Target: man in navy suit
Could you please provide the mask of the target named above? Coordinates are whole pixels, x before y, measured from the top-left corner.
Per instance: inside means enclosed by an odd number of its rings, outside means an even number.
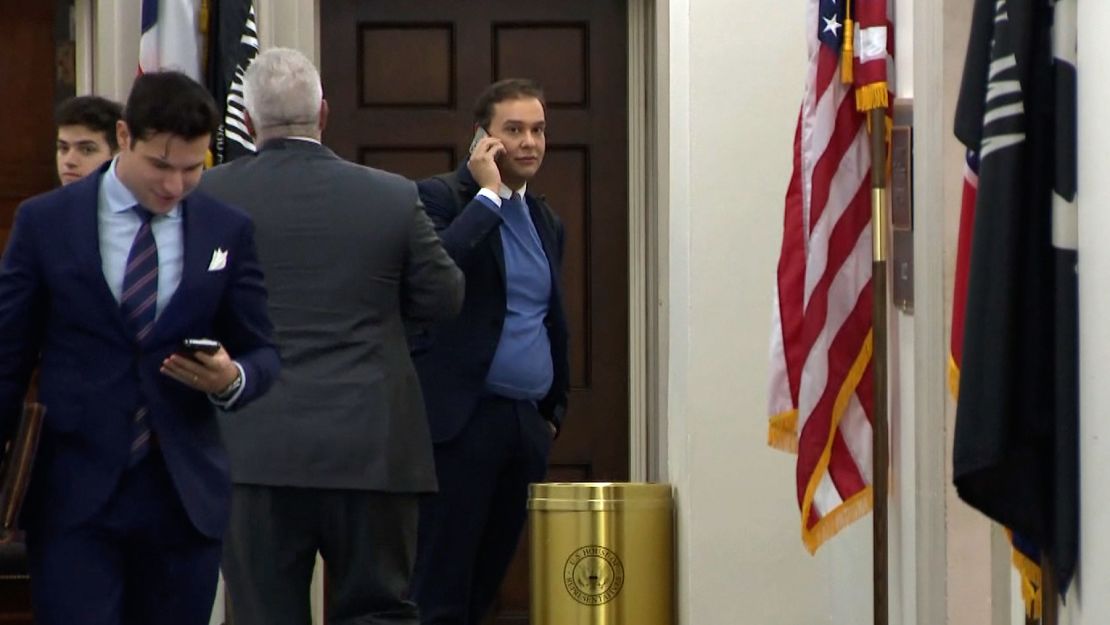
[[[86,95],[71,98],[60,104],[55,113],[55,121],[57,126],[56,149],[56,164],[60,182],[65,185],[91,174],[118,152],[118,145],[116,141],[116,126],[122,115],[122,106],[118,103],[98,96]]]
[[[475,106],[476,138],[469,160],[453,172],[419,182],[420,196],[447,250],[466,277],[465,301],[459,317],[410,334],[410,345],[422,386],[433,440],[439,492],[422,502],[418,535],[418,555],[412,590],[425,624],[478,624],[491,604],[518,544],[525,519],[528,483],[543,480],[552,441],[563,421],[568,385],[567,332],[559,285],[564,227],[544,201],[528,192],[528,184],[541,167],[545,150],[545,109],[542,89],[531,80],[511,79],[492,84],[479,98]]]
[[[266,392],[280,366],[272,341],[263,278],[256,259],[251,221],[243,212],[191,191],[199,180],[217,115],[213,100],[200,85],[180,73],[164,72],[137,77],[116,131],[120,154],[89,177],[27,201],[20,207],[0,268],[0,428],[12,430],[32,369],[39,366],[39,398],[48,410],[24,512],[36,623],[48,625],[198,625],[208,621],[216,585],[222,535],[228,522],[230,493],[228,459],[218,434],[215,409],[236,409]],[[177,354],[184,338],[214,338],[223,345],[213,353]]]

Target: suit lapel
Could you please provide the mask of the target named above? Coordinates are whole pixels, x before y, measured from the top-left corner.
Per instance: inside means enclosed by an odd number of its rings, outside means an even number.
[[[202,213],[203,207],[194,199],[187,197],[181,203],[183,254],[181,280],[155,324],[154,332],[157,334],[167,329],[170,323],[188,318],[176,309],[187,306],[193,291],[206,272],[212,251],[211,241],[202,225],[204,221]]]
[[[526,198],[530,216],[538,234],[549,265],[554,293],[558,288],[558,277],[556,267],[560,260],[554,256],[555,245],[552,238],[554,234],[551,230],[548,222],[540,207],[540,201],[535,198]]]
[[[532,198],[528,203],[530,215],[538,233],[548,262],[551,282],[551,291],[549,313],[562,310],[561,289],[559,273],[559,266],[561,262],[561,257],[556,257],[555,253],[557,249],[554,239],[555,233],[551,227],[551,222],[547,219],[547,215],[544,211],[551,211],[538,198]]]
[[[501,235],[501,226],[500,224],[490,233],[489,240],[489,247],[494,258],[494,262],[502,285],[506,285],[506,273],[503,243]]]

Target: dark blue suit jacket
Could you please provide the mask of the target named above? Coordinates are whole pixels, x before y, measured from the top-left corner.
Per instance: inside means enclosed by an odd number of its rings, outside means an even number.
[[[500,337],[506,309],[505,269],[500,230],[501,218],[474,197],[480,189],[464,163],[455,172],[426,179],[418,183],[420,197],[442,240],[445,248],[466,276],[464,307],[456,318],[410,334],[410,345],[422,386],[433,442],[449,441],[462,430],[485,391],[485,381]],[[545,325],[548,331],[552,352],[554,379],[548,394],[539,404],[540,414],[560,428],[566,408],[569,381],[568,336],[559,278],[564,244],[564,231],[561,222],[543,200],[527,193],[525,198],[550,265],[552,289]]]
[[[0,428],[12,430],[33,368],[40,366],[38,399],[48,408],[24,513],[24,526],[32,533],[39,528],[72,526],[90,517],[108,500],[127,464],[132,435],[131,420],[142,395],[151,411],[147,417],[187,514],[199,532],[220,538],[228,522],[230,495],[228,459],[220,439],[213,407],[206,396],[158,372],[162,361],[187,337],[217,338],[246,371],[246,385],[235,407],[244,405],[267,390],[280,367],[266,307],[266,294],[255,251],[252,221],[243,213],[195,192],[183,201],[184,264],[181,282],[144,345],[136,343],[101,272],[97,219],[98,187],[107,165],[98,174],[26,201],[18,210],[12,235],[0,266]],[[227,250],[226,268],[208,271],[215,249]]]

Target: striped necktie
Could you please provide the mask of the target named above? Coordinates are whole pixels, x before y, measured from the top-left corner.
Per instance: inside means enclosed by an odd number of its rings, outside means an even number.
[[[136,204],[132,209],[140,218],[141,224],[129,252],[125,271],[120,306],[125,319],[140,344],[150,336],[155,321],[158,286],[158,259],[157,246],[151,227],[153,213]],[[129,466],[135,466],[149,451],[151,433],[146,418],[148,411],[145,400],[141,400],[140,405],[134,414]]]

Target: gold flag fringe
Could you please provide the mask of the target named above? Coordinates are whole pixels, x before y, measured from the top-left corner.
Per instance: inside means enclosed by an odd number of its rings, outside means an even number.
[[[1019,573],[1021,580],[1021,591],[1027,618],[1038,618],[1042,609],[1042,579],[1040,566],[1015,548],[1012,553],[1012,564]]]
[[[842,43],[840,69],[842,84],[853,84],[853,69],[854,55],[853,51],[854,41],[854,24],[851,18],[852,14],[852,0],[846,0],[845,9],[845,18],[842,31]]]
[[[1042,574],[1039,564],[1030,559],[1017,548],[1012,547],[1011,561],[1020,578],[1021,593],[1027,618],[1031,619],[1038,618],[1041,613],[1042,605]],[[948,370],[948,379],[949,389],[954,399],[958,398],[960,379],[960,368],[953,356],[949,353]],[[1012,532],[1007,529],[1007,534],[1012,544]]]
[[[853,22],[850,17],[846,17],[843,27],[843,40],[840,66],[842,83],[847,84],[852,84],[853,80],[853,70],[854,54],[853,50],[854,30]]]
[[[953,357],[949,354],[948,365],[948,387],[953,399],[958,399],[960,379],[960,370]]]
[[[812,555],[825,542],[847,526],[869,513],[873,507],[873,488],[868,486],[851,497],[823,518],[811,530],[805,527],[805,517],[802,521],[802,538],[808,552]]]
[[[887,108],[889,104],[888,84],[885,82],[878,82],[856,88],[855,93],[857,110],[862,112],[872,110],[878,108]]]
[[[806,528],[816,493],[817,487],[827,471],[831,458],[832,448],[842,417],[866,370],[871,362],[873,351],[873,331],[869,331],[848,373],[839,390],[833,405],[827,439],[823,450],[808,481],[801,503],[801,517],[803,541],[812,553],[826,540],[871,509],[872,503],[870,485],[828,513],[811,529]],[[887,471],[887,467],[875,469]],[[865,492],[867,497],[860,498]]]
[[[771,417],[768,432],[768,445],[779,450],[796,454],[798,450],[797,416],[798,411],[794,409]]]

